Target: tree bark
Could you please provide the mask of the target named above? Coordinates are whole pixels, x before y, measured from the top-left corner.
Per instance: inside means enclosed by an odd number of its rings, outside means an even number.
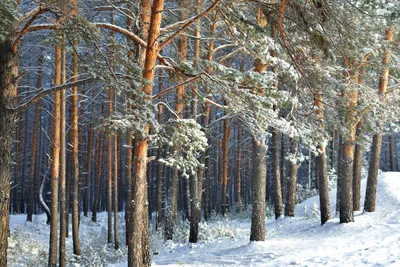
[[[295,215],[296,194],[297,178],[297,172],[300,166],[301,165],[296,162],[292,160],[291,159],[289,167],[290,175],[287,188],[287,198],[285,208],[285,216],[292,217],[296,216]],[[293,155],[291,156],[296,155],[297,151],[297,140],[294,136],[290,141],[290,153]]]
[[[72,99],[71,103],[72,119],[72,123],[71,127],[72,133],[72,147],[73,169],[73,189],[72,196],[73,194],[72,211],[72,221],[73,243],[73,251],[76,256],[81,254],[79,234],[79,131],[78,126],[79,122],[79,118],[78,87],[74,86],[72,89]],[[72,60],[72,81],[74,82],[78,80],[78,54],[74,52]],[[77,47],[78,41],[74,39],[74,46]]]
[[[364,211],[371,212],[375,212],[376,192],[378,175],[382,142],[383,118],[380,119],[378,133],[373,136],[370,160],[368,174],[366,194],[365,198]],[[381,101],[385,103],[385,96],[387,89],[388,85],[389,73],[389,68],[386,66],[389,64],[391,57],[390,49],[388,48],[385,52],[385,54],[382,62],[384,69],[381,75],[379,83],[379,92],[381,99]],[[394,31],[394,27],[392,26],[386,30],[385,40],[389,42],[393,40]]]
[[[280,154],[280,150],[279,150],[281,146],[279,138],[279,133],[277,129],[274,129],[272,133],[272,160],[273,176],[273,180],[274,202],[274,207],[275,219],[278,219],[282,214],[283,207],[282,198],[281,184],[280,169],[280,162],[279,158]]]
[[[10,190],[10,184],[11,180],[13,159],[12,158],[13,132],[16,126],[15,121],[15,113],[6,108],[15,104],[17,96],[17,88],[18,86],[16,77],[18,76],[19,58],[18,52],[12,52],[12,37],[0,42],[0,126],[0,183],[0,263],[0,267],[7,267],[7,254],[9,231],[9,212]]]
[[[317,158],[316,164],[318,168],[316,178],[318,186],[320,203],[320,207],[321,225],[330,219],[330,207],[329,192],[328,183],[327,166],[326,147],[322,142],[318,144],[319,154]],[[315,112],[317,119],[319,123],[319,127],[323,132],[325,128],[324,119],[324,108],[321,94],[314,95],[314,102],[317,108],[318,108]]]
[[[353,207],[354,211],[358,211],[360,210],[360,206],[361,192],[360,194],[361,186],[361,178],[362,164],[363,148],[359,142],[360,141],[357,141],[355,148],[354,162],[353,175]],[[362,121],[360,121],[357,125],[356,135],[358,140],[362,134]]]
[[[253,140],[253,161],[252,200],[252,213],[251,226],[250,241],[265,241],[265,233],[266,201],[265,203],[266,195],[266,178],[267,174],[266,165],[266,151],[267,149],[264,143],[265,142]]]
[[[130,236],[128,248],[128,266],[133,267],[150,266],[150,254],[148,230],[147,201],[147,191],[146,176],[148,144],[147,138],[137,135],[135,141],[135,179],[132,185],[132,199],[131,212],[132,234]],[[143,78],[150,82],[143,85],[142,91],[150,97],[152,93],[155,70],[158,52],[158,43],[157,38],[159,37],[162,18],[162,13],[164,6],[164,0],[154,0],[151,13],[150,26],[148,32],[146,28],[142,29],[142,33],[147,37],[147,46],[143,72]],[[150,1],[144,0],[141,3],[141,19],[144,25],[149,22],[148,15],[150,12]],[[150,127],[146,126],[144,130],[147,135]]]
[[[60,136],[61,106],[61,92],[57,90],[54,94],[54,116],[53,139],[52,167],[51,182],[51,206],[50,210],[51,214],[50,231],[49,258],[48,267],[56,267],[57,263],[57,247],[58,213],[58,193],[59,174],[60,152]],[[61,84],[61,46],[58,42],[55,47],[55,62],[54,85],[57,86]],[[58,36],[60,36],[59,29],[58,31]]]
[[[60,124],[60,180],[59,184],[60,212],[60,227],[59,250],[59,266],[62,267],[66,266],[66,213],[66,160],[66,89],[61,90],[61,95],[60,99],[61,103],[60,111],[61,115]],[[65,83],[66,79],[66,58],[65,39],[65,35],[62,36],[61,61],[61,84]]]

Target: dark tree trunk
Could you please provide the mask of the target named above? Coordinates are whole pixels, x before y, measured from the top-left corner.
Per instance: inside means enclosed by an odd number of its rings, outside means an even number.
[[[35,173],[37,150],[38,132],[39,118],[40,112],[39,108],[40,106],[40,102],[35,103],[34,120],[33,132],[32,143],[32,150],[30,166],[29,177],[29,197],[27,215],[27,221],[32,222],[32,217],[34,206],[34,202],[35,198],[34,194],[35,188],[34,190]],[[39,58],[39,69],[37,77],[36,87],[38,90],[41,88],[43,60],[43,54]]]
[[[164,235],[165,240],[172,240],[175,222],[177,215],[178,190],[179,175],[179,171],[178,170],[174,168],[171,180],[169,199],[169,209],[167,213],[167,219],[165,229],[165,237]]]
[[[12,171],[12,165],[13,161],[12,156],[13,134],[15,127],[15,112],[8,110],[7,107],[14,106],[17,95],[17,81],[19,60],[19,56],[18,52],[12,52],[12,41],[11,38],[0,42],[0,126],[0,183],[0,263],[0,267],[7,267],[7,254],[9,231],[9,212],[10,190],[10,186]]]
[[[353,194],[352,196],[353,191],[352,187],[353,183],[353,172],[354,150],[354,140],[346,140],[344,144],[343,153],[343,157],[341,165],[342,172],[341,170],[342,179],[341,183],[340,206],[340,222],[343,223],[354,222],[353,205]]]
[[[353,172],[353,207],[354,211],[359,211],[360,209],[360,201],[361,195],[360,197],[361,183],[361,178],[362,164],[363,148],[357,139],[357,143],[355,147],[354,163]],[[357,125],[357,131],[356,135],[358,140],[361,136],[362,134],[362,122],[360,121]]]
[[[327,162],[325,146],[321,145],[319,147],[320,153],[317,158],[317,162],[318,168],[317,176],[319,187],[320,210],[321,220],[321,225],[323,225],[326,221],[330,219],[330,209],[329,192],[328,183],[327,166]]]
[[[374,212],[375,210],[376,195],[377,185],[377,181],[379,169],[380,158],[382,143],[382,134],[380,133],[373,136],[372,147],[371,147],[369,167],[368,172],[368,176],[366,192],[364,207],[364,210],[368,212]]]
[[[274,205],[275,219],[278,219],[282,214],[283,207],[282,200],[281,182],[280,173],[280,163],[279,159],[280,153],[280,146],[281,146],[279,138],[279,134],[278,130],[274,129],[272,133],[272,158],[273,180],[273,188],[274,194],[273,192],[274,200]]]

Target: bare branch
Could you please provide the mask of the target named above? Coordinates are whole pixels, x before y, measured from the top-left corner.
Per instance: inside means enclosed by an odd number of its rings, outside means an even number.
[[[170,36],[163,42],[159,45],[159,49],[161,50],[172,41],[180,34],[185,30],[191,26],[193,24],[199,20],[213,10],[218,4],[221,0],[216,0],[211,6],[206,9],[201,13],[185,24],[178,30]]]
[[[35,103],[45,96],[54,92],[59,91],[63,89],[69,88],[71,87],[83,85],[93,81],[93,78],[86,78],[88,79],[83,79],[75,82],[67,83],[44,90],[38,93],[25,103],[18,106],[14,108],[10,108],[8,109],[15,112],[19,112],[29,108],[29,106]]]

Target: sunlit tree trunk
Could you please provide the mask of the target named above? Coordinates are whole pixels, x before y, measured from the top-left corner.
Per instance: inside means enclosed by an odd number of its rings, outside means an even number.
[[[368,212],[375,212],[377,182],[379,167],[381,150],[382,144],[382,131],[384,122],[382,117],[379,123],[379,128],[378,133],[373,136],[369,166],[368,172],[368,176],[366,193],[364,206],[364,210]],[[390,49],[388,48],[385,53],[382,63],[384,68],[381,75],[379,83],[379,92],[382,102],[385,103],[385,95],[388,87],[389,71],[388,65],[390,61],[391,57]],[[385,40],[389,42],[393,41],[394,31],[394,27],[392,26],[386,30]]]
[[[349,86],[348,91],[345,95],[347,102],[347,113],[345,119],[346,126],[348,131],[344,139],[343,146],[341,168],[341,177],[340,208],[340,222],[343,223],[354,222],[353,205],[353,170],[355,146],[355,142],[357,121],[355,108],[358,100],[358,90],[354,89],[351,83],[358,84],[358,73],[354,72],[354,70],[349,70],[344,77],[348,79]],[[353,67],[351,63],[346,61],[346,66]]]
[[[221,181],[221,210],[222,216],[226,216],[229,207],[228,194],[228,164],[229,146],[231,131],[231,120],[229,119],[224,119],[223,122],[223,128],[222,151],[222,159],[221,174],[222,172]]]
[[[59,172],[60,156],[60,132],[61,110],[61,92],[57,90],[54,94],[54,115],[53,138],[52,164],[51,181],[51,203],[50,212],[51,214],[50,231],[49,258],[48,267],[56,267],[57,263],[57,243],[58,221],[58,190],[59,178],[60,170]],[[54,85],[57,86],[61,84],[61,44],[57,43],[55,47],[55,62],[54,81]],[[60,36],[59,29],[57,36]]]
[[[130,237],[128,247],[128,266],[133,267],[150,266],[150,254],[148,230],[147,196],[146,172],[148,160],[147,156],[148,150],[148,143],[147,138],[137,135],[135,139],[135,157],[134,161],[135,171],[135,178],[132,184],[132,199],[131,212],[132,234]],[[154,0],[150,13],[150,2],[146,0],[142,0],[140,5],[141,15],[140,13],[144,28],[142,28],[143,39],[147,39],[147,46],[143,68],[143,78],[153,83],[155,74],[155,67],[157,59],[157,55],[159,51],[157,38],[159,37],[164,5],[164,0]],[[147,83],[143,85],[142,90],[145,94],[151,96],[153,87],[151,83]],[[146,135],[149,131],[149,125],[144,128]],[[143,62],[139,57],[139,64]],[[151,17],[149,22],[149,15],[151,12]]]
[[[66,219],[67,206],[66,203],[66,89],[62,89],[60,98],[61,104],[60,111],[61,115],[60,124],[60,176],[59,188],[60,210],[60,227],[59,250],[59,266],[62,267],[66,266],[66,226],[67,228]],[[66,59],[65,38],[64,34],[62,38],[61,51],[61,84],[64,84],[66,80]]]

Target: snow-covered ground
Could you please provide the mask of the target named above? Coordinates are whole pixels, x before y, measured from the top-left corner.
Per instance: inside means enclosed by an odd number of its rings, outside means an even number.
[[[250,223],[248,218],[213,219],[210,223],[201,225],[201,243],[190,245],[181,241],[185,240],[188,228],[182,225],[177,235],[177,242],[163,243],[161,234],[153,234],[151,238],[152,254],[152,265],[157,266],[286,266],[290,265],[313,266],[400,266],[400,173],[388,173],[381,174],[378,181],[377,204],[375,213],[356,212],[355,223],[340,224],[336,217],[320,227],[318,210],[319,200],[317,195],[296,206],[296,217],[268,221],[266,242],[248,242]],[[48,228],[45,224],[45,216],[37,216],[34,223],[25,223],[25,216],[11,216],[11,230],[9,266],[40,266],[46,263],[46,255],[48,248]],[[89,219],[83,218],[81,230],[83,254],[90,253],[76,260],[76,266],[103,266],[126,267],[126,248],[117,252],[106,246],[106,214],[101,214],[99,223],[91,223]],[[335,214],[336,191],[330,193],[332,215]],[[364,195],[366,182],[362,180],[362,191]],[[71,247],[71,238],[66,246]],[[121,236],[124,228],[121,224]],[[121,214],[120,223],[124,222]]]

